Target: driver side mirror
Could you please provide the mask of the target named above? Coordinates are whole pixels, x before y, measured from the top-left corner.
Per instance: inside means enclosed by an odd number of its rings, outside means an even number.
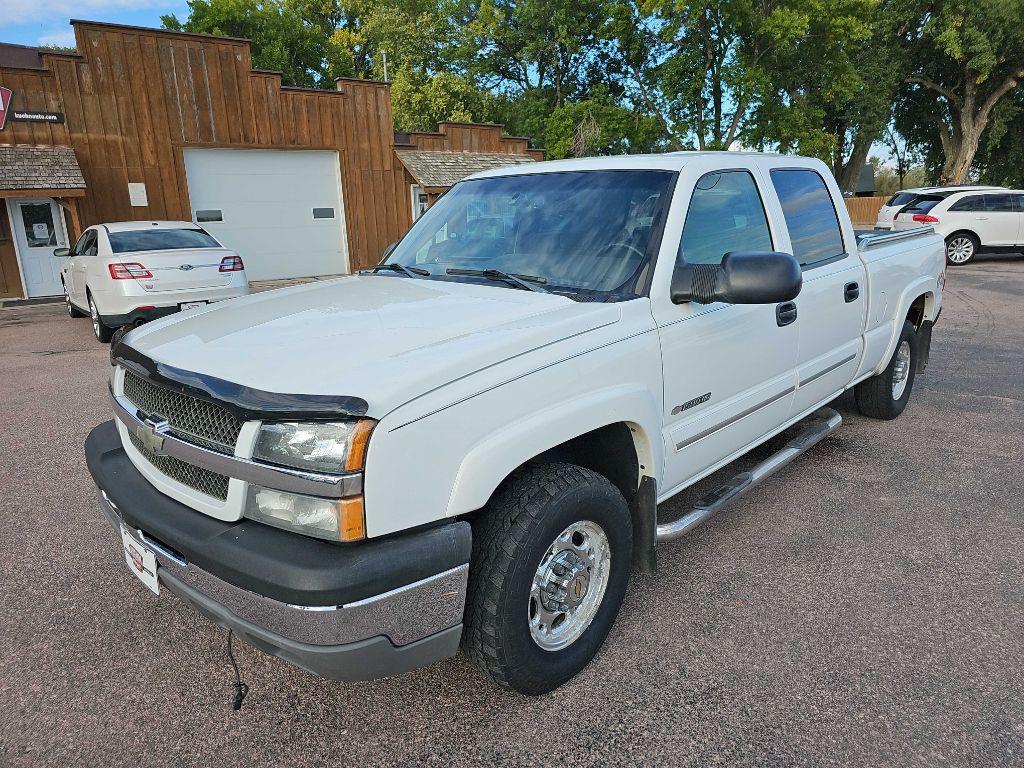
[[[53,255],[61,258],[70,256],[71,252],[69,248],[65,247],[63,248],[59,248],[54,250]]]
[[[726,253],[721,264],[685,264],[676,269],[671,288],[671,300],[676,304],[691,302],[706,304],[721,302],[736,304],[765,304],[789,301],[797,297],[802,287],[802,272],[798,261],[793,255],[780,252],[737,252]]]

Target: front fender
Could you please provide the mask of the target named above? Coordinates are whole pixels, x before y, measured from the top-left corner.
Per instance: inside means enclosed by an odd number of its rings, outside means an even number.
[[[655,401],[649,389],[638,385],[621,385],[587,393],[583,396],[555,404],[524,416],[480,440],[466,455],[458,470],[445,515],[454,516],[468,513],[483,507],[503,480],[517,468],[532,458],[567,441],[610,424],[625,423],[631,430],[639,464],[639,474],[660,476],[663,448],[659,435],[660,404]]]

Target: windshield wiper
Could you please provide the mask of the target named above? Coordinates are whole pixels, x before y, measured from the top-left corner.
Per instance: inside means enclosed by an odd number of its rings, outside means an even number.
[[[484,277],[488,279],[504,281],[522,289],[542,293],[549,293],[548,289],[542,287],[537,284],[548,282],[545,278],[538,276],[508,273],[494,269],[472,269],[450,268],[445,271],[450,275],[459,275]]]
[[[380,270],[388,270],[404,274],[409,277],[426,276],[432,275],[429,271],[425,269],[417,267],[409,267],[396,262],[378,264],[368,270],[369,272],[374,273]]]

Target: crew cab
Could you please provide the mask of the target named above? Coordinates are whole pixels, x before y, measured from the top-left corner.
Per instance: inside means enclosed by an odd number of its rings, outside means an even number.
[[[662,548],[837,428],[842,418],[826,405],[850,387],[863,414],[889,420],[902,413],[927,359],[944,283],[943,242],[929,228],[857,237],[833,177],[819,160],[774,155],[703,152],[558,161],[491,171],[461,181],[428,210],[377,267],[352,276],[255,295],[149,323],[116,339],[111,349],[110,397],[115,418],[93,429],[85,448],[102,510],[120,539],[128,566],[154,592],[171,591],[255,647],[328,678],[351,680],[393,675],[454,655],[460,647],[496,683],[530,695],[550,690],[572,677],[596,654],[616,618],[633,568],[652,572]],[[773,457],[732,479],[677,520],[657,523],[657,505],[792,426],[794,435]]]
[[[96,339],[106,344],[118,328],[138,324],[217,301],[247,295],[249,290],[242,260],[238,253],[225,248],[203,228],[191,222],[175,221],[133,221],[102,224],[86,228],[72,248],[57,249],[54,255],[63,258],[61,277],[68,314],[73,318],[90,316]]]

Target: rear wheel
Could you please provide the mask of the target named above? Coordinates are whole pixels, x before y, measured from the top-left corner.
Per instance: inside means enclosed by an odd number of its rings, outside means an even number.
[[[975,236],[969,233],[955,233],[947,238],[946,243],[946,258],[947,264],[954,265],[962,265],[971,261],[976,254],[979,246],[979,242]]]
[[[91,319],[94,333],[98,341],[102,343],[109,343],[113,334],[114,330],[105,324],[102,317],[99,313],[91,293],[87,294]]]
[[[915,376],[918,354],[916,328],[909,322],[905,322],[895,350],[889,363],[883,372],[862,382],[855,387],[855,396],[859,411],[866,416],[888,420],[894,419],[902,413],[909,401]]]
[[[618,613],[628,582],[632,550],[632,531],[629,511],[623,496],[611,482],[594,471],[570,464],[546,464],[523,468],[501,488],[474,527],[473,551],[463,644],[469,658],[499,685],[531,695],[551,691],[580,671],[600,649]]]

